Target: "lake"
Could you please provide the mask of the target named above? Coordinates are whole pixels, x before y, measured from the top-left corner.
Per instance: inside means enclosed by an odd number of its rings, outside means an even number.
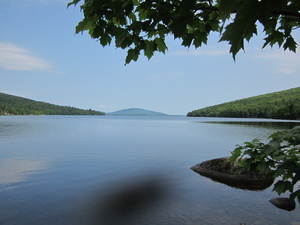
[[[300,225],[300,215],[298,205],[295,210],[290,212],[278,209],[268,202],[278,196],[271,188],[262,191],[249,191],[233,188],[204,177],[192,171],[190,167],[203,161],[229,155],[236,145],[257,138],[264,140],[274,131],[295,127],[296,122],[258,119],[192,118],[181,116],[152,117],[109,116],[0,116],[0,225],[69,225],[97,224],[106,225],[110,224],[165,225],[214,225],[218,224],[238,225],[242,223],[268,225],[283,224]]]

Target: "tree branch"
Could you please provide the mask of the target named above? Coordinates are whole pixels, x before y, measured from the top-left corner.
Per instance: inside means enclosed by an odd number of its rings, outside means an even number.
[[[296,12],[292,12],[280,10],[281,11],[272,11],[271,14],[278,15],[291,16],[296,17],[300,19],[300,13]]]
[[[292,16],[295,17],[300,18],[300,13],[298,12],[293,12],[281,10],[277,11],[271,11],[271,14],[276,15]],[[203,11],[207,11],[205,10],[212,11],[219,11],[219,8],[215,6],[202,6],[204,7],[195,8],[196,11],[200,10]],[[237,11],[235,10],[233,11],[231,12],[233,13],[237,13]]]

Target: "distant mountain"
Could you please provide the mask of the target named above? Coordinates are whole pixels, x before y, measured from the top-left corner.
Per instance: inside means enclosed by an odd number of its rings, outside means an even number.
[[[104,113],[99,111],[91,110],[92,109],[86,110],[80,109],[68,106],[60,106],[43,102],[32,100],[26,98],[0,93],[0,115],[104,115]]]
[[[300,119],[300,87],[291,89],[257,96],[234,101],[221,104],[200,109],[189,112],[186,116],[203,117],[223,117],[246,118],[261,118],[284,119],[292,120],[296,119]]]
[[[137,108],[130,108],[128,109],[120,110],[115,112],[107,113],[105,114],[110,115],[118,115],[135,116],[166,116],[167,114],[162,113],[148,110]]]

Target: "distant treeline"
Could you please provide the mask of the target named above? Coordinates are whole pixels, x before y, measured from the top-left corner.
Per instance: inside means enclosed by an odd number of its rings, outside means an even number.
[[[213,106],[193,111],[188,113],[187,116],[193,117],[223,117],[246,118],[261,118],[284,119],[291,120],[300,119],[300,87],[295,88],[283,91],[266,94],[248,98],[234,101]]]
[[[0,115],[103,115],[105,113],[89,109],[90,110],[86,110],[80,109],[74,107],[64,106],[60,106],[43,102],[37,101],[11,95],[0,93]]]

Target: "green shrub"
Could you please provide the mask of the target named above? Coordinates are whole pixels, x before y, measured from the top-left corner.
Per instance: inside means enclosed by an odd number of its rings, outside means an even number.
[[[238,145],[236,149],[231,152],[230,162],[237,162],[238,168],[237,173],[250,172],[263,173],[269,170],[270,175],[276,179],[273,190],[280,195],[288,191],[290,199],[294,199],[297,198],[300,204],[300,190],[298,185],[296,185],[298,181],[300,181],[300,126],[297,126],[292,129],[274,133],[268,138],[269,142],[267,144],[263,143],[257,138],[250,142],[246,142],[242,145]]]

